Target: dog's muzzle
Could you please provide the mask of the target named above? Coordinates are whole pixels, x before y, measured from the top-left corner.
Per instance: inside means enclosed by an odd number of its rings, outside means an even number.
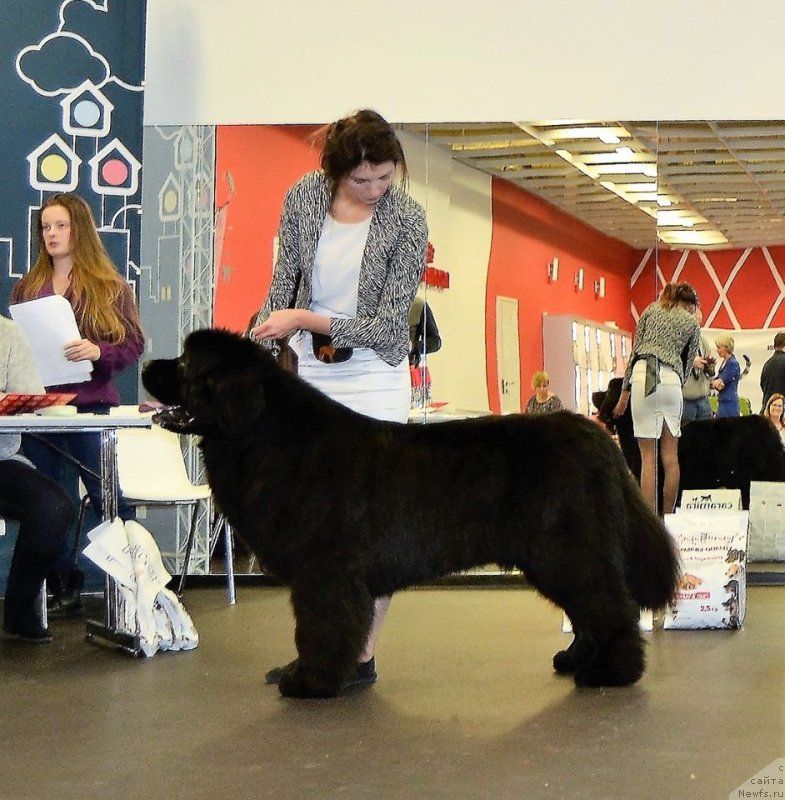
[[[181,434],[202,434],[204,430],[190,413],[184,406],[165,406],[155,413],[152,417],[153,422],[166,430]]]

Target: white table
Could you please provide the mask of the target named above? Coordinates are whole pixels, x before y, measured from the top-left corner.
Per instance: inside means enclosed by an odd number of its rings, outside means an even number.
[[[15,415],[0,415],[0,433],[101,433],[101,479],[103,520],[112,520],[117,514],[118,501],[117,492],[117,457],[116,446],[118,429],[136,427],[152,427],[151,414],[130,414],[114,413],[107,415],[81,413],[70,416],[60,416],[28,413]],[[137,632],[120,628],[118,606],[121,600],[119,591],[113,579],[107,575],[105,587],[105,618],[103,622],[87,620],[87,640],[98,638],[115,644],[133,655],[139,655],[141,651]]]
[[[458,408],[454,408],[447,404],[447,405],[436,407],[428,406],[424,408],[413,408],[409,410],[408,422],[411,424],[427,424],[443,422],[455,420],[490,416],[493,412],[481,410],[473,410]]]

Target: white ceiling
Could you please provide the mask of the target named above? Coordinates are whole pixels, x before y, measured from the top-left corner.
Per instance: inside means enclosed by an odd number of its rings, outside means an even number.
[[[448,149],[457,161],[516,184],[605,233],[638,248],[651,248],[657,235],[660,247],[713,249],[785,244],[785,121],[683,121],[679,122],[558,120],[535,122],[465,123],[435,123],[402,126],[426,138],[430,144]]]

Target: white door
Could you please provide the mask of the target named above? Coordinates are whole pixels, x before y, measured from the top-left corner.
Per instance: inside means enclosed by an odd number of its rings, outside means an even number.
[[[518,303],[517,299],[498,296],[496,302],[496,317],[497,367],[499,383],[500,405],[501,414],[517,413],[521,411]]]

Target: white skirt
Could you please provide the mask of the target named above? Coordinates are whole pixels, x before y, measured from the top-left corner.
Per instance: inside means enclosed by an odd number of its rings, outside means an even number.
[[[659,439],[662,433],[663,421],[667,424],[671,434],[679,438],[683,405],[682,383],[677,373],[670,366],[659,364],[660,381],[654,393],[645,397],[646,361],[642,359],[635,363],[631,378],[631,408],[635,438]]]
[[[391,366],[384,361],[370,348],[354,348],[352,356],[348,361],[334,364],[325,364],[314,357],[310,332],[303,331],[291,338],[290,345],[298,356],[298,372],[299,376],[331,398],[354,411],[376,419],[399,422],[407,422],[411,399],[410,379],[408,361],[405,357],[398,366]]]

